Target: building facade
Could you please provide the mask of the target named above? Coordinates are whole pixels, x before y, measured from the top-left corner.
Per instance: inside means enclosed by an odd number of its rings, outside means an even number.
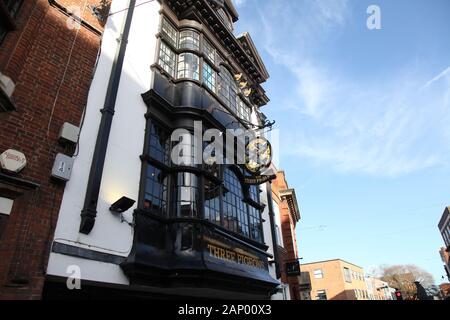
[[[450,207],[446,207],[444,211],[440,221],[438,225],[439,230],[443,238],[446,247],[441,249],[440,252],[441,257],[444,264],[444,269],[449,281],[450,281],[450,264],[449,260],[450,244]]]
[[[442,261],[444,265],[444,270],[448,280],[450,281],[450,257],[449,252],[447,248],[442,247],[439,252]]]
[[[195,159],[200,148],[200,158],[210,145],[197,140],[198,135],[205,137],[210,129],[217,129],[221,134],[207,140],[216,142],[228,129],[254,131],[266,127],[267,121],[259,109],[269,102],[262,86],[269,76],[249,34],[235,36],[233,30],[238,14],[231,1],[174,1],[131,1],[126,6],[123,1],[113,1],[103,34],[101,53],[89,93],[85,117],[80,135],[79,151],[73,166],[71,179],[67,182],[53,239],[43,297],[50,299],[75,296],[79,294],[96,296],[229,298],[238,299],[269,299],[280,296],[279,272],[272,265],[276,259],[270,245],[272,238],[270,187],[264,178],[256,178],[248,167],[230,163],[219,165],[217,149],[199,163]],[[66,279],[75,273],[74,280],[81,279],[82,290],[68,290]],[[238,142],[234,143],[225,152],[243,147]]]
[[[393,293],[396,289],[390,288],[388,283],[372,276],[367,276],[365,279],[367,287],[368,297],[369,300],[393,300],[394,298]]]
[[[300,219],[300,213],[297,201],[295,190],[289,188],[284,171],[277,171],[277,177],[272,183],[272,199],[275,216],[275,232],[277,240],[277,248],[281,278],[282,283],[289,289],[289,295],[291,300],[300,300],[299,280],[300,270],[298,248],[296,237],[296,226]]]
[[[340,259],[332,260],[317,262],[302,264],[301,266],[302,272],[307,272],[310,274],[311,286],[311,300],[368,300],[369,298],[368,289],[365,281],[364,270],[358,266]]]
[[[65,185],[61,180],[52,178],[52,169],[58,154],[70,156],[76,155],[75,143],[59,140],[59,133],[64,124],[77,126],[81,123],[99,50],[103,28],[101,16],[108,13],[107,2],[103,1],[103,6],[99,6],[98,16],[93,15],[88,5],[99,5],[99,1],[71,0],[52,1],[42,0],[0,0],[0,152],[1,156],[0,183],[0,299],[40,299],[45,278],[47,263]],[[71,18],[70,7],[79,9],[76,20]]]

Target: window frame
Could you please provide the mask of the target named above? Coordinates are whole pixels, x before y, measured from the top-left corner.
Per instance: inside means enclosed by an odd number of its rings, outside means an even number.
[[[214,94],[217,99],[233,114],[238,121],[243,121],[247,123],[251,123],[252,111],[252,106],[248,106],[248,101],[241,96],[239,87],[234,78],[233,71],[229,70],[230,66],[226,65],[219,52],[204,33],[194,28],[182,28],[178,29],[163,13],[160,29],[160,48],[158,53],[157,64],[163,70],[174,80],[193,80],[202,83],[205,88]],[[192,45],[181,43],[182,35],[186,35],[187,33],[191,33]],[[187,57],[196,60],[196,67],[194,70],[186,61]]]
[[[177,49],[180,50],[191,50],[199,52],[201,47],[201,35],[197,30],[191,29],[181,29],[178,33],[178,42]],[[182,36],[184,35],[189,35],[187,36]],[[186,41],[181,41],[184,39]]]
[[[203,61],[202,74],[202,81],[205,85],[207,87],[213,92],[216,93],[217,87],[217,72],[211,66],[207,61]],[[208,79],[211,78],[211,80]]]
[[[344,281],[348,283],[352,283],[352,277],[351,273],[352,271],[351,269],[347,267],[343,267]]]
[[[322,290],[317,290],[316,292],[316,296],[317,300],[328,300],[327,296],[326,289],[320,289]]]
[[[180,142],[171,142],[172,128],[150,114],[147,119],[142,166],[140,196],[138,208],[150,214],[167,217],[188,218],[196,218],[205,220],[215,224],[231,233],[259,244],[264,244],[262,217],[262,210],[260,206],[260,199],[251,199],[250,187],[243,185],[240,174],[242,169],[233,165],[214,167],[213,172],[205,166],[191,166],[183,164],[177,165],[171,161],[167,161],[177,143],[183,143],[184,139],[180,139]],[[180,192],[181,188],[189,188],[191,205],[191,210],[189,214],[183,214],[180,205],[183,200]],[[206,183],[217,188],[214,192],[218,194],[213,199],[214,205],[205,198],[206,190]],[[231,208],[231,225],[225,224],[227,213],[226,208],[227,204],[236,207],[236,209]],[[180,176],[185,177],[187,174],[193,183],[187,185],[180,183]],[[206,208],[213,208],[214,212],[213,219]],[[228,196],[228,203],[226,199],[226,192],[233,193],[234,197]],[[153,206],[154,203],[162,205],[158,208]],[[187,143],[194,144],[193,138],[188,141]],[[253,193],[257,193],[257,187]],[[158,186],[155,181],[159,182]]]
[[[322,279],[324,278],[324,274],[323,269],[319,268],[321,269],[317,269],[313,270],[313,277],[316,279]]]
[[[176,52],[164,41],[160,41],[159,51],[158,56],[158,65],[168,74],[172,77],[174,78],[177,74],[178,66],[178,56]],[[162,58],[165,57],[173,63],[173,67],[166,62],[166,58]],[[173,54],[173,58],[172,60],[172,56]]]
[[[200,74],[201,70],[200,67],[201,61],[200,63],[200,58],[197,54],[190,52],[183,52],[178,55],[178,60],[177,64],[176,73],[177,79],[189,79],[193,80],[200,81]],[[187,61],[187,56],[196,60],[196,67],[195,70],[190,68],[195,64],[190,64],[194,61]],[[184,66],[182,70],[181,68],[182,64]]]
[[[160,28],[160,32],[162,36],[163,39],[174,48],[178,48],[179,31],[167,17],[163,15],[161,24]],[[169,32],[165,31],[170,28]],[[173,34],[175,39],[172,38]],[[173,33],[172,35],[170,34]],[[165,29],[166,26],[166,30]]]

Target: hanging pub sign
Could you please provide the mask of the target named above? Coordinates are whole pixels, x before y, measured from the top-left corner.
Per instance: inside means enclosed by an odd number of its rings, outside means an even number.
[[[245,166],[250,175],[244,178],[244,184],[249,185],[259,185],[276,179],[276,175],[271,172],[267,170],[270,166],[272,161],[272,148],[270,142],[266,139],[262,137],[258,137],[251,140],[246,146],[246,159]]]
[[[297,261],[287,262],[286,265],[286,276],[289,277],[297,277],[301,275],[300,264],[298,260]]]

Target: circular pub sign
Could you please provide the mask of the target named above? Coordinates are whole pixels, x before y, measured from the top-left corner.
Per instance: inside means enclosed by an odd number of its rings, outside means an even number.
[[[270,144],[268,140],[261,137],[259,137],[252,140],[247,144],[246,149],[246,167],[249,172],[253,174],[257,174],[261,172],[261,170],[269,167],[271,163],[272,159],[272,149]]]
[[[5,151],[0,155],[0,164],[2,169],[10,172],[17,173],[21,171],[25,167],[27,163],[26,158],[24,154],[16,150],[12,149],[9,149]]]

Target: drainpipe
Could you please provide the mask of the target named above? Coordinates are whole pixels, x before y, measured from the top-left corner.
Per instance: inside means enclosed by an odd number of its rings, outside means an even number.
[[[102,115],[98,133],[88,181],[84,204],[81,215],[80,233],[89,234],[92,230],[94,226],[97,213],[97,206],[100,188],[103,172],[107,149],[112,122],[114,115],[119,85],[122,71],[128,38],[135,6],[137,0],[130,0],[126,20],[122,28],[121,37],[117,40],[118,44],[111,72],[103,109],[101,111]]]
[[[277,279],[280,279],[281,277],[280,269],[279,265],[279,261],[278,246],[276,236],[276,230],[275,217],[273,207],[272,189],[271,184],[269,181],[267,184],[266,182],[268,204],[269,214],[269,215],[271,230],[272,240],[273,252],[275,267],[276,275]]]

